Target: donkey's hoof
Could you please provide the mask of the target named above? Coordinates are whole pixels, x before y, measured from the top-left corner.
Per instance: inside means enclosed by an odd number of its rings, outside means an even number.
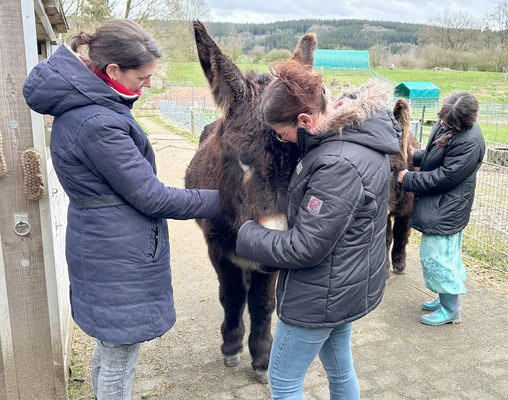
[[[224,362],[225,366],[230,367],[234,367],[240,364],[240,356],[238,354],[234,355],[224,356]]]
[[[256,381],[257,381],[262,384],[268,384],[268,378],[267,371],[265,370],[254,370],[255,376]]]
[[[405,270],[403,268],[402,270],[396,269],[394,267],[393,272],[393,273],[399,275],[403,275],[405,274]]]

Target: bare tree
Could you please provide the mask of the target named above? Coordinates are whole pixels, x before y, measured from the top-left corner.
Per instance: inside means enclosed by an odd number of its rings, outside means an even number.
[[[167,1],[163,0],[127,0],[125,6],[123,17],[127,19],[132,19],[141,22],[151,20],[163,20],[172,19],[171,10]]]
[[[423,29],[422,37],[425,41],[436,44],[445,49],[461,51],[467,51],[472,47],[476,40],[479,33],[480,21],[468,13],[459,11],[455,12],[446,11],[441,13],[434,17],[429,22],[430,25]]]
[[[72,28],[91,27],[95,25],[100,24],[114,16],[113,15],[116,4],[116,0],[61,0],[63,10]]]
[[[489,15],[489,19],[491,22],[493,28],[498,31],[500,36],[502,45],[504,46],[508,46],[508,0],[504,0],[499,2],[495,8],[493,13]]]
[[[190,21],[194,20],[201,19],[208,17],[210,12],[209,8],[204,0],[167,0],[168,5],[173,18],[179,21]]]

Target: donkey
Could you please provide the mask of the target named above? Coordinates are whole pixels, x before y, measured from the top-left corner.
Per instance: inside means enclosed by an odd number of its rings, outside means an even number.
[[[259,272],[255,263],[238,257],[235,253],[236,233],[244,221],[251,219],[262,223],[274,216],[285,215],[287,204],[287,188],[299,156],[295,145],[277,141],[275,132],[263,122],[259,108],[262,92],[273,79],[271,73],[242,73],[229,57],[224,54],[207,32],[203,24],[197,21],[193,25],[199,59],[216,104],[222,111],[221,118],[206,126],[200,138],[200,145],[186,172],[185,183],[186,188],[200,188],[219,189],[224,212],[223,220],[198,220],[208,245],[209,256],[219,279],[219,298],[224,311],[224,319],[221,326],[223,342],[221,348],[226,366],[237,366],[243,347],[242,342],[245,331],[242,316],[247,303],[249,311],[251,326],[248,343],[256,378],[261,382],[267,383],[266,375],[272,341],[271,328],[271,319],[275,304],[275,288],[276,274]],[[312,69],[313,53],[317,45],[316,35],[307,34],[300,39],[293,53],[293,59]]]
[[[403,273],[406,266],[406,247],[410,233],[409,220],[412,213],[414,200],[414,194],[403,190],[401,186],[397,181],[398,172],[406,168],[411,171],[418,170],[413,164],[412,159],[408,154],[408,144],[419,150],[420,146],[415,136],[411,133],[410,126],[411,119],[409,106],[406,101],[402,99],[398,99],[395,104],[393,110],[394,115],[402,131],[402,140],[401,153],[389,157],[392,174],[392,178],[390,184],[390,194],[388,206],[387,229],[386,241],[387,251],[386,268],[388,273],[390,269],[390,248],[393,241],[393,247],[391,250],[391,262],[394,272],[399,274]]]
[[[199,147],[186,172],[185,183],[186,188],[202,188],[219,189],[225,214],[223,220],[199,220],[198,223],[204,232],[211,261],[219,279],[219,295],[224,314],[221,330],[223,341],[221,348],[226,366],[238,366],[245,330],[242,317],[246,303],[249,310],[251,326],[248,343],[256,378],[265,384],[272,340],[271,329],[271,319],[275,304],[275,289],[276,273],[257,272],[255,263],[237,257],[235,253],[236,234],[242,223],[249,219],[260,221],[265,217],[285,215],[287,202],[287,188],[298,157],[296,146],[277,141],[274,131],[264,123],[259,111],[260,95],[273,78],[270,73],[242,73],[229,57],[225,55],[208,34],[203,24],[196,20],[193,25],[199,59],[216,104],[222,111],[222,116],[216,121],[206,126],[201,136]],[[313,64],[313,53],[317,44],[315,34],[307,34],[300,39],[292,58],[311,68]]]

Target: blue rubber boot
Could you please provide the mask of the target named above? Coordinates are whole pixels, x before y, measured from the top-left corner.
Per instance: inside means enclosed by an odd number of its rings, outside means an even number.
[[[439,309],[429,314],[425,315],[421,317],[421,321],[423,324],[435,326],[443,325],[449,323],[457,323],[461,322],[460,308],[458,302],[458,295],[444,294],[439,294],[440,301],[440,305]]]
[[[428,302],[424,302],[422,305],[422,310],[433,311],[434,311],[439,309],[441,304],[439,296],[436,300]],[[457,302],[460,307],[460,296]]]
[[[439,296],[436,300],[428,302],[424,302],[422,305],[422,310],[433,311],[435,311],[439,309],[440,307],[440,299]]]

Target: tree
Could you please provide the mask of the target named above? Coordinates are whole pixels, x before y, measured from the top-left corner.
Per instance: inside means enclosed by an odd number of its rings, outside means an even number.
[[[503,46],[508,46],[508,0],[503,0],[498,3],[493,13],[489,15],[489,20],[490,18],[494,30],[498,30],[501,38],[501,42]]]
[[[70,22],[72,27],[77,28],[88,28],[102,23],[109,19],[113,16],[115,5],[115,0],[61,0],[64,13]]]
[[[264,47],[260,46],[254,46],[252,50],[249,52],[249,56],[252,61],[252,62],[257,64],[262,59],[265,54],[265,50]]]
[[[466,12],[451,12],[447,11],[439,14],[428,22],[433,25],[423,28],[422,37],[426,42],[437,44],[443,48],[460,51],[468,51],[475,42],[478,34],[480,25],[479,21],[470,14]]]

